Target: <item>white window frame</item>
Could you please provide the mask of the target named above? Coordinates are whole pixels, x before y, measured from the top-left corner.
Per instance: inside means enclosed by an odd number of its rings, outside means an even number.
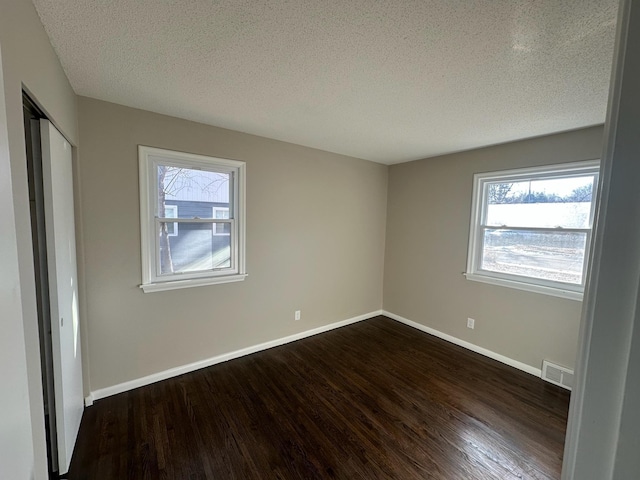
[[[223,211],[228,213],[229,211],[229,207],[219,207],[215,206],[217,207],[212,207],[212,213],[213,213],[212,217],[215,219],[217,218],[216,213],[218,211]],[[213,227],[213,233],[212,231],[213,236],[228,236],[231,234],[229,233],[224,233],[226,232],[221,233],[217,233],[217,225],[214,229]],[[227,217],[229,216],[228,214]]]
[[[142,270],[142,282],[140,286],[145,293],[216,284],[243,281],[247,275],[245,259],[246,241],[245,203],[246,175],[246,163],[239,161],[173,151],[140,145],[138,149],[139,157],[140,203]],[[156,233],[157,223],[175,219],[158,217],[157,165],[164,165],[226,173],[231,173],[233,180],[230,190],[232,196],[231,201],[230,219],[225,221],[231,224],[231,268],[215,269],[204,271],[167,274],[160,274],[159,257],[159,237]],[[186,222],[206,222],[215,223],[217,219],[176,219],[175,223]]]
[[[165,205],[165,217],[168,218],[178,218],[178,206],[176,205]],[[172,222],[173,224],[173,233],[169,233],[168,236],[178,236],[178,222]],[[171,210],[175,213],[173,216],[166,215],[167,210]]]
[[[473,181],[472,203],[467,262],[466,278],[470,280],[555,296],[575,300],[582,300],[588,260],[592,237],[593,222],[595,211],[595,199],[598,183],[600,160],[590,160],[586,161],[518,169],[475,174]],[[538,231],[552,231],[556,230],[560,232],[579,231],[586,233],[585,255],[583,265],[582,285],[578,285],[525,276],[485,270],[480,269],[483,247],[484,229],[494,227],[485,224],[488,202],[488,185],[497,182],[514,182],[555,178],[563,178],[574,177],[584,175],[595,175],[588,228],[580,229],[545,228]],[[509,226],[501,225],[496,227],[509,229]],[[532,227],[523,230],[537,230]],[[522,230],[522,226],[514,228]]]

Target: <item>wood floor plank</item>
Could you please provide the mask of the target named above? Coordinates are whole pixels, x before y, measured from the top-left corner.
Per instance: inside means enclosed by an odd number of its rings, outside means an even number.
[[[100,400],[85,411],[68,478],[72,480],[151,479],[404,479],[483,480],[492,479],[558,479],[560,475],[569,399],[568,392],[536,378],[381,316],[376,318]]]

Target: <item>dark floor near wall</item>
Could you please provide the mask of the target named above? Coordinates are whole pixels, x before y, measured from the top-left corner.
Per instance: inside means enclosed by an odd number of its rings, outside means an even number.
[[[559,479],[569,398],[569,393],[541,380],[383,317],[376,318],[98,401],[85,411],[68,479],[244,479],[435,479],[458,480],[481,479]]]

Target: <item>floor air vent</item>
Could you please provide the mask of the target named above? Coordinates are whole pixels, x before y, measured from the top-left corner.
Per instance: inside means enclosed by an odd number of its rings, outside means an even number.
[[[569,390],[571,390],[573,386],[574,376],[574,372],[569,369],[545,360],[543,361],[542,378],[547,381],[560,386]]]

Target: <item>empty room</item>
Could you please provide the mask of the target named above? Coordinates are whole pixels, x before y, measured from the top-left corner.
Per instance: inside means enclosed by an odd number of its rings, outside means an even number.
[[[0,0],[0,303],[3,331],[0,337],[0,479],[505,479],[632,480],[640,473],[640,337],[638,301],[640,297],[640,139],[640,2],[636,0],[508,1],[304,1]]]

